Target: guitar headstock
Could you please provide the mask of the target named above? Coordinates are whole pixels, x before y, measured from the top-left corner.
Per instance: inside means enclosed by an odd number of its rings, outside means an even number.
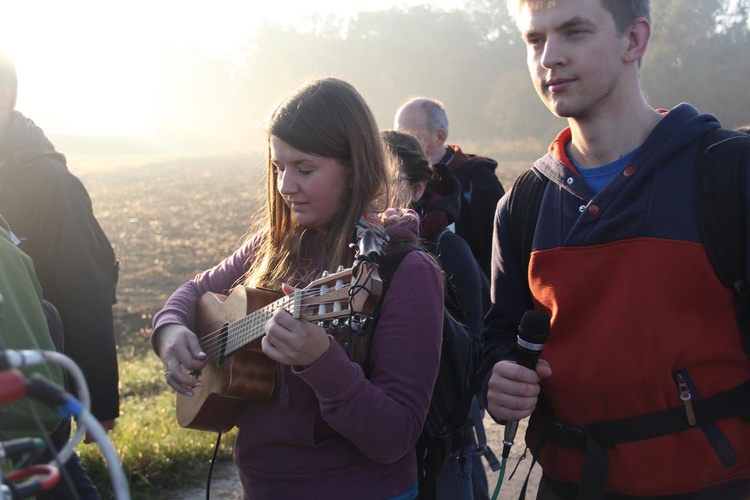
[[[296,317],[319,323],[323,326],[339,324],[339,320],[358,315],[371,317],[374,313],[383,288],[376,266],[366,263],[352,268],[342,269],[332,274],[326,273],[303,289],[295,291],[291,297],[292,303],[288,308],[289,312]]]

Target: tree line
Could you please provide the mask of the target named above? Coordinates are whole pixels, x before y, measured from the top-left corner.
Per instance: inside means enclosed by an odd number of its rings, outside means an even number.
[[[533,90],[525,63],[525,47],[508,13],[505,0],[467,0],[462,10],[444,11],[428,5],[363,12],[349,19],[334,16],[311,19],[305,28],[267,22],[249,37],[245,46],[229,57],[217,57],[202,51],[173,48],[161,58],[170,69],[171,78],[162,82],[156,138],[164,143],[230,147],[239,150],[257,150],[264,118],[279,99],[308,78],[335,76],[351,81],[371,105],[381,128],[391,128],[394,111],[410,95],[432,96],[444,102],[450,119],[450,140],[482,153],[515,160],[536,156],[566,123],[550,115]],[[652,41],[642,64],[642,85],[651,105],[668,109],[684,101],[718,117],[727,128],[750,122],[750,44],[750,0],[656,0],[652,2]]]

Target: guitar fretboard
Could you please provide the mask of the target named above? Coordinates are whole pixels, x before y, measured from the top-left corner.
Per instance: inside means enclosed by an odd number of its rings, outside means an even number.
[[[294,316],[295,304],[299,301],[297,293],[284,297],[253,312],[237,321],[232,323],[227,326],[227,340],[224,355],[227,356],[251,342],[265,335],[265,325],[277,309],[284,308],[290,311]]]

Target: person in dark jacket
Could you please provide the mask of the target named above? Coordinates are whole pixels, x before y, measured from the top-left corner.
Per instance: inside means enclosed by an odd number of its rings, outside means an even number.
[[[44,297],[59,310],[64,329],[63,352],[78,364],[86,378],[91,396],[91,412],[108,432],[112,429],[119,414],[118,371],[115,343],[112,306],[114,302],[118,270],[113,248],[94,216],[91,201],[83,183],[68,170],[65,157],[57,151],[38,126],[15,109],[17,90],[17,76],[13,65],[6,55],[0,53],[0,211],[18,238],[18,247],[32,258]],[[79,498],[98,498],[97,492],[81,468],[76,486]],[[55,436],[63,444],[68,436]],[[58,493],[56,498],[64,498],[64,493]],[[69,463],[78,460],[74,456]],[[92,442],[88,435],[85,441]]]
[[[482,321],[481,298],[481,287],[478,267],[465,240],[450,229],[452,225],[458,217],[461,204],[461,187],[454,175],[444,164],[430,165],[418,140],[410,134],[387,129],[382,135],[398,169],[398,175],[394,189],[420,216],[420,237],[433,252],[437,254],[448,281],[457,293],[458,303],[448,306],[451,314],[465,324],[478,340]],[[443,229],[449,229],[440,238],[439,246],[435,239]]]
[[[468,243],[484,275],[489,279],[491,256],[493,219],[496,206],[505,191],[495,172],[497,165],[495,160],[481,156],[464,153],[458,145],[446,144],[449,128],[447,114],[442,103],[438,100],[422,97],[409,98],[397,111],[394,120],[394,128],[399,131],[408,133],[419,139],[431,164],[441,163],[449,167],[461,184],[462,190],[462,199],[460,213],[455,222],[455,232]]]
[[[482,273],[465,240],[449,228],[457,220],[461,207],[461,186],[449,168],[443,164],[430,164],[418,139],[410,134],[392,130],[381,132],[398,170],[395,191],[420,215],[420,237],[431,252],[436,255],[446,276],[446,288],[449,292],[446,304],[450,313],[468,327],[469,332],[479,340],[483,314],[482,307]],[[496,460],[487,445],[483,422],[483,412],[475,398],[470,415],[471,419],[461,443],[457,443],[452,459],[443,469],[434,483],[438,499],[465,500],[488,498],[488,484],[481,457],[485,455],[490,463]]]

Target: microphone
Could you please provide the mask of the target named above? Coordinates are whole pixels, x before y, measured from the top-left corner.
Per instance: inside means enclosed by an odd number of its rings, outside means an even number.
[[[525,312],[521,320],[518,328],[517,343],[517,349],[519,352],[518,364],[534,371],[538,359],[547,341],[550,331],[550,319],[548,315],[542,312],[535,310],[530,310]],[[502,457],[507,459],[514,441],[518,426],[518,421],[508,421],[505,427]]]
[[[4,351],[0,351],[0,370],[3,370],[11,368],[22,368],[33,365],[46,363],[47,362],[42,351],[34,350],[6,350]]]

